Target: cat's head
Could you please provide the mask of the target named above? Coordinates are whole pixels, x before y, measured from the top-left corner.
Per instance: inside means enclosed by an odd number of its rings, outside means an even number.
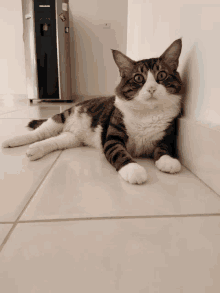
[[[146,107],[151,109],[155,108],[157,104],[165,103],[170,101],[172,104],[179,103],[181,98],[180,93],[182,82],[179,73],[176,71],[179,63],[179,58],[182,47],[182,42],[180,38],[172,43],[164,53],[158,58],[145,59],[136,62],[132,60],[119,51],[115,50],[112,50],[114,60],[119,69],[121,77],[121,81],[115,90],[116,95],[123,101],[132,108]]]

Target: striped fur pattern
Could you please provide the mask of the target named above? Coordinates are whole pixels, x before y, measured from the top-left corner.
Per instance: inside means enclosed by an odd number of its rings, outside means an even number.
[[[123,179],[133,184],[143,184],[147,179],[147,171],[135,162],[135,157],[145,156],[154,158],[155,164],[160,171],[171,173],[180,172],[181,166],[177,159],[176,136],[176,123],[181,111],[181,79],[177,69],[182,46],[182,40],[178,39],[158,58],[145,59],[135,62],[117,50],[112,50],[114,60],[119,69],[121,80],[115,91],[116,96],[108,97],[100,97],[79,103],[59,114],[48,119],[32,120],[27,126],[35,130],[27,134],[9,139],[3,143],[3,147],[13,147],[26,144],[30,144],[27,154],[30,160],[36,160],[55,150],[81,146],[85,145],[97,148],[103,153],[108,161],[119,173]]]

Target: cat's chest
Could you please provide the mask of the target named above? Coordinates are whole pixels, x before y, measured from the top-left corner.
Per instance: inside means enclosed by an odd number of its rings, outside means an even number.
[[[162,114],[153,115],[146,117],[125,117],[124,121],[127,132],[128,137],[128,141],[126,146],[129,153],[133,156],[139,156],[144,154],[149,155],[153,152],[158,141],[162,140],[165,134],[165,129],[168,127],[170,120],[168,117]]]

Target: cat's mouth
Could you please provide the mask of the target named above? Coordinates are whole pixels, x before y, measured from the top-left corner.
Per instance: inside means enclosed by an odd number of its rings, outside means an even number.
[[[157,99],[153,96],[151,96],[151,97],[146,100],[148,101],[156,101]]]

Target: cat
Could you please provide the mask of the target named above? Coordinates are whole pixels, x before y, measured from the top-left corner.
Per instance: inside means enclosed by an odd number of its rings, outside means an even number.
[[[177,69],[182,48],[182,42],[181,38],[172,43],[160,57],[134,61],[118,50],[112,50],[113,58],[119,70],[121,79],[115,90],[115,95],[110,97],[99,97],[77,103],[72,107],[48,119],[31,120],[27,126],[35,130],[25,135],[16,136],[3,142],[2,147],[14,147],[32,143],[25,154],[31,160],[36,160],[55,150],[59,150],[87,145],[99,149],[124,180],[132,184],[144,184],[147,180],[147,174],[146,169],[135,162],[134,157],[150,157],[154,159],[156,167],[162,172],[175,173],[181,171],[181,165],[178,159],[176,142],[177,130],[176,123],[181,111],[181,94],[182,82]]]

